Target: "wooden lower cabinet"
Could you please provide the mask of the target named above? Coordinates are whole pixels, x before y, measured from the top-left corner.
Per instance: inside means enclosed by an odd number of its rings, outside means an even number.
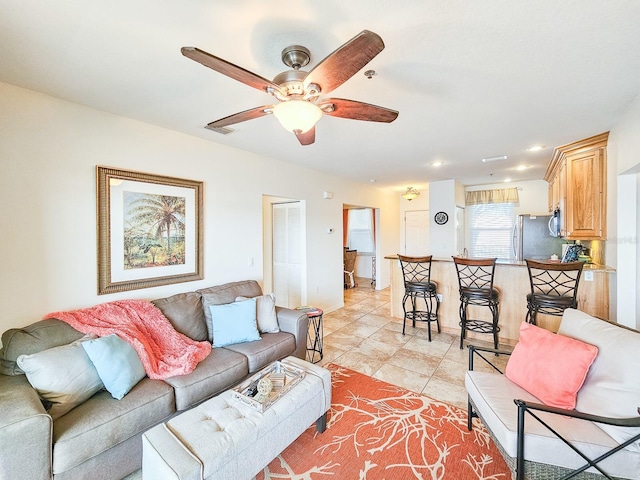
[[[499,322],[500,328],[499,339],[501,343],[515,345],[519,337],[519,329],[526,316],[527,311],[526,296],[530,291],[528,272],[526,265],[496,264],[494,285],[500,292]],[[459,298],[458,281],[454,261],[432,261],[431,280],[437,283],[439,292],[443,298],[439,313],[441,327],[444,332],[456,335],[460,335]],[[603,267],[600,269],[584,268],[578,291],[578,308],[591,315],[609,320],[609,276],[611,271]],[[404,293],[404,287],[401,269],[396,259],[390,259],[391,265],[391,313],[393,317],[403,318],[402,300]],[[538,314],[537,325],[555,332],[559,327],[561,317]],[[470,307],[470,318],[490,320],[490,310],[485,307]],[[490,341],[492,336],[467,332],[467,338]],[[593,281],[585,281],[585,275],[586,271],[593,272]]]

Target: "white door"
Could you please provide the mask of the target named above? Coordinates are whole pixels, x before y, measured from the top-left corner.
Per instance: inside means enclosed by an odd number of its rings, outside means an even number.
[[[410,256],[423,256],[429,254],[429,210],[422,210],[420,211],[405,211],[405,255]]]
[[[273,204],[272,208],[273,230],[273,289],[276,299],[276,304],[283,307],[294,308],[302,305],[302,278],[303,240],[302,211],[300,201],[291,203]]]

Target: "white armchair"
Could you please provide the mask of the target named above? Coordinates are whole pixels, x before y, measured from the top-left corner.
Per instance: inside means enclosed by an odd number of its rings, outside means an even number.
[[[550,478],[569,478],[592,479],[613,478],[640,479],[640,351],[640,332],[598,319],[574,309],[566,309],[558,333],[598,347],[598,352],[577,395],[576,408],[571,410],[551,407],[514,383],[495,366],[496,372],[474,369],[474,361],[484,361],[492,365],[491,358],[507,352],[470,346],[469,370],[464,378],[469,398],[469,430],[474,417],[479,417],[491,433],[498,447],[514,474],[514,480]],[[570,365],[558,365],[558,369],[565,370]]]

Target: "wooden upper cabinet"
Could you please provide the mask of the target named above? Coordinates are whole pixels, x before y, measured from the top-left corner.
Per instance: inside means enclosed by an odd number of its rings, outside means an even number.
[[[567,185],[567,204],[566,229],[568,238],[581,239],[604,239],[606,235],[604,231],[602,205],[603,185],[602,178],[603,160],[606,153],[604,147],[566,156],[567,175],[570,179]]]
[[[609,132],[556,148],[551,162],[545,175],[545,179],[549,182],[550,211],[559,207],[561,216],[561,233],[563,237],[573,240],[606,240],[606,146]]]
[[[557,168],[554,176],[549,181],[549,203],[548,208],[550,213],[557,209],[564,211],[566,200],[566,173],[565,162],[561,162]]]

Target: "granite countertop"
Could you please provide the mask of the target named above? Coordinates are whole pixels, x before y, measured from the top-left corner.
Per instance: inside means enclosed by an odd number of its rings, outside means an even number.
[[[590,264],[585,263],[582,270],[587,270],[607,272],[615,272],[615,268],[604,265]],[[526,266],[526,262],[522,261],[508,260],[497,260],[496,263],[497,265],[520,266]],[[432,260],[434,262],[449,262],[453,263],[452,257],[433,257]],[[397,261],[398,256],[394,254],[395,255],[388,255],[383,258]]]

